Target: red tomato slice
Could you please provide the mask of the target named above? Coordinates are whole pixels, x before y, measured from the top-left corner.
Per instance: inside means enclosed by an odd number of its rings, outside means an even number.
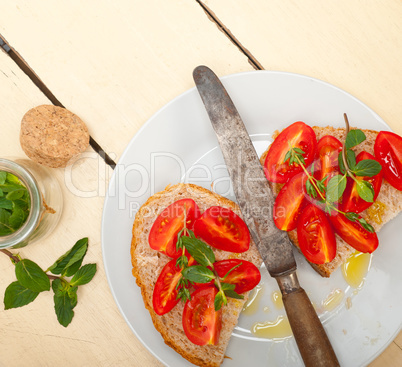
[[[367,202],[360,197],[357,191],[356,182],[348,176],[346,187],[342,197],[342,202],[340,205],[340,210],[347,212],[352,212],[359,213],[371,206],[372,204],[371,202]],[[374,201],[375,201],[379,193],[382,184],[383,170],[381,170],[377,175],[370,177],[356,177],[359,179],[363,179],[371,183],[373,187],[374,191]],[[356,163],[360,162],[361,160],[370,159],[378,161],[374,156],[367,152],[363,151],[356,156]]]
[[[181,277],[181,269],[176,266],[176,259],[173,259],[166,264],[162,270],[156,282],[153,293],[153,307],[155,311],[158,315],[162,315],[170,311],[181,299],[176,299],[178,294],[178,290],[176,287]]]
[[[214,345],[218,344],[222,323],[222,309],[215,311],[214,304],[214,300],[217,293],[217,290],[215,286],[208,286],[210,287],[201,288],[195,291],[191,295],[191,300],[187,301],[184,307],[182,319],[183,327],[185,333],[188,339],[193,343],[197,345],[205,345],[210,344]]]
[[[307,203],[306,184],[307,177],[305,173],[301,172],[289,180],[282,188],[275,201],[273,211],[273,216],[275,224],[279,229],[286,231],[290,231],[296,228],[299,217],[304,207]]]
[[[336,254],[336,239],[330,223],[327,218],[324,212],[312,204],[309,204],[303,211],[297,227],[297,233],[300,249],[301,251],[308,261],[317,264],[323,264],[332,261]]]
[[[153,293],[153,307],[155,311],[158,315],[162,315],[170,311],[181,299],[176,299],[178,294],[178,289],[176,289],[178,283],[181,277],[181,270],[176,264],[177,259],[173,259],[167,263],[162,270],[156,282]],[[188,259],[188,266],[192,266],[196,263],[193,257],[187,255]]]
[[[256,286],[257,286],[261,279],[261,275],[259,269],[252,263],[248,261],[239,259],[227,259],[214,263],[214,267],[216,271],[220,278],[223,278],[233,267],[238,266],[233,270],[232,270],[226,278],[222,281],[226,283],[234,284],[235,286],[234,291],[240,294],[252,290]]]
[[[377,235],[375,232],[370,232],[363,228],[360,223],[351,221],[347,219],[343,214],[334,214],[329,217],[331,222],[335,228],[336,233],[346,242],[351,246],[357,250],[361,252],[367,253],[371,253],[377,248],[379,243]]]
[[[316,136],[312,128],[304,123],[300,121],[294,123],[283,130],[277,137],[271,145],[265,160],[264,167],[265,175],[269,181],[279,183],[285,183],[293,176],[302,171],[302,167],[298,164],[293,164],[289,167],[289,161],[284,162],[286,154],[289,150],[289,144],[293,147],[299,148],[305,152],[303,155],[305,161],[305,165],[309,166],[313,161],[315,154],[317,142]]]
[[[375,155],[381,164],[383,168],[384,173],[384,178],[394,187],[399,190],[402,190],[402,137],[396,134],[391,132],[381,131],[377,136],[375,143],[374,148]]]
[[[150,231],[148,240],[151,248],[161,252],[173,258],[175,258],[181,255],[181,251],[176,249],[177,238],[178,232],[184,228],[184,224],[185,212],[187,217],[186,225],[188,229],[191,229],[195,220],[201,215],[197,204],[191,199],[182,199],[175,202],[163,210],[161,214],[156,219]]]
[[[194,224],[194,234],[202,239],[211,246],[221,250],[239,253],[249,250],[250,236],[248,228],[242,219],[231,210],[230,209],[217,206],[212,206],[206,210],[198,220]]]
[[[330,178],[334,175],[339,171],[338,158],[339,153],[342,149],[342,144],[339,140],[334,137],[330,135],[326,135],[319,140],[317,144],[316,158],[318,161],[317,167],[314,167],[314,177],[319,180],[321,180],[327,176],[329,177],[325,182],[325,186]]]

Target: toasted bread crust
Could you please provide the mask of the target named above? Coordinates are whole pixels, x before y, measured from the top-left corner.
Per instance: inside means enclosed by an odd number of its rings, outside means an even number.
[[[360,213],[374,228],[378,232],[382,226],[397,215],[402,209],[402,192],[392,187],[387,181],[383,180],[382,186],[379,194],[375,202],[371,207]],[[325,264],[316,264],[309,262],[312,267],[323,277],[329,277],[338,267],[344,263],[347,259],[355,250],[344,241],[336,234],[337,250],[337,254],[333,261]],[[366,140],[353,149],[357,156],[362,150],[374,155],[374,145],[378,132],[371,130],[362,130],[366,136]],[[326,135],[332,135],[342,142],[344,142],[346,135],[344,128],[322,127],[314,126],[313,129],[316,134],[317,141]],[[300,251],[299,244],[297,237],[297,229],[288,232],[289,237],[294,246]],[[284,185],[270,182],[271,188],[276,196]],[[260,156],[260,161],[263,167],[269,148]],[[277,130],[273,135],[273,140],[280,134]],[[380,208],[378,211],[376,208]]]
[[[133,268],[132,272],[141,291],[145,306],[149,311],[154,325],[164,339],[165,343],[189,361],[199,366],[212,367],[218,366],[222,363],[225,351],[232,333],[244,304],[248,297],[248,293],[244,294],[244,300],[229,299],[228,305],[223,307],[222,324],[222,331],[218,345],[197,346],[191,343],[185,335],[182,326],[181,317],[184,306],[183,301],[175,306],[173,310],[161,317],[154,312],[152,304],[152,294],[157,277],[166,263],[172,259],[150,248],[148,242],[148,233],[154,221],[163,209],[177,200],[183,198],[193,198],[202,211],[211,206],[216,205],[231,208],[236,214],[241,215],[239,208],[235,203],[208,190],[192,184],[179,184],[167,188],[151,197],[147,201],[140,209],[135,218],[132,231],[131,256]],[[258,268],[262,262],[255,243],[251,242],[249,251],[241,254],[235,254],[214,249],[217,261],[232,257],[243,259],[253,262]]]

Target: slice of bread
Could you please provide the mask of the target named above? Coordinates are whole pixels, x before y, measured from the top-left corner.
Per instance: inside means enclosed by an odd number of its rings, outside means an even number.
[[[192,184],[180,184],[171,186],[149,198],[137,213],[134,222],[132,232],[131,256],[133,268],[132,272],[141,290],[145,306],[150,314],[155,327],[163,337],[167,344],[189,361],[199,366],[212,367],[222,365],[228,343],[241,311],[248,297],[248,292],[243,294],[244,300],[228,298],[228,306],[223,306],[222,323],[222,329],[218,345],[198,346],[189,341],[184,333],[182,325],[182,314],[185,302],[180,302],[167,314],[160,316],[154,312],[152,304],[153,289],[159,274],[166,263],[171,259],[163,254],[150,248],[148,241],[149,232],[157,216],[168,206],[179,199],[192,198],[203,212],[208,208],[216,205],[229,208],[241,217],[240,209],[235,203],[208,190]],[[229,258],[237,258],[251,261],[259,268],[262,262],[256,245],[251,240],[250,249],[244,253],[236,254],[214,249],[215,256],[217,261]]]
[[[375,202],[367,209],[360,214],[373,226],[377,233],[383,225],[395,217],[402,209],[402,192],[394,188],[385,180],[383,180],[380,192]],[[329,263],[317,265],[310,262],[310,264],[322,277],[329,277],[355,250],[336,234],[337,250],[336,257]],[[316,135],[318,141],[322,137],[326,135],[331,135],[335,137],[343,143],[346,137],[345,128],[321,127],[314,126],[313,129]],[[362,150],[374,155],[374,145],[378,132],[370,130],[362,130],[366,136],[366,141],[353,148],[357,156]],[[290,240],[300,252],[297,236],[297,229],[288,232]],[[275,196],[278,194],[283,185],[269,182]],[[260,159],[261,164],[264,165],[265,159],[269,151],[269,147],[262,155]],[[279,135],[278,131],[273,134],[274,139]]]

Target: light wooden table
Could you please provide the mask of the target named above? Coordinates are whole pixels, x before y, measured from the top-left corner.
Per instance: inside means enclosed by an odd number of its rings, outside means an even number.
[[[81,117],[88,125],[92,138],[116,162],[129,141],[150,116],[175,97],[193,86],[192,71],[196,65],[208,64],[219,76],[262,68],[300,73],[326,81],[351,93],[376,111],[397,133],[402,134],[402,67],[402,3],[398,0],[368,1],[348,0],[330,1],[248,0],[121,0],[117,1],[97,0],[18,0],[2,2],[0,14],[0,34],[13,52],[0,52],[0,95],[1,117],[0,156],[25,156],[19,145],[19,122],[27,110],[39,104],[60,103]],[[0,312],[0,366],[157,366],[161,365],[135,337],[120,314],[109,290],[102,262],[100,228],[103,201],[112,168],[90,147],[83,160],[72,168],[73,186],[67,185],[63,168],[53,170],[63,188],[65,208],[60,224],[54,233],[40,244],[29,246],[21,251],[22,256],[37,261],[44,269],[82,237],[88,236],[91,244],[85,261],[98,263],[98,272],[93,281],[81,289],[74,319],[68,329],[58,326],[50,294],[42,294],[31,304],[22,308]],[[402,333],[370,366],[402,366]],[[14,279],[13,264],[3,255],[0,259],[0,295]],[[30,69],[42,83],[39,89],[27,74]],[[18,57],[26,63],[22,70],[16,62]],[[77,196],[77,190],[87,194]]]

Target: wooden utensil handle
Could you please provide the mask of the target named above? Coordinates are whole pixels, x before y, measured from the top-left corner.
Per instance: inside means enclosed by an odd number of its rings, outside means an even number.
[[[340,366],[334,351],[323,327],[306,293],[303,288],[299,288],[288,293],[283,294],[283,303],[297,344],[305,365],[309,367],[325,367]]]

